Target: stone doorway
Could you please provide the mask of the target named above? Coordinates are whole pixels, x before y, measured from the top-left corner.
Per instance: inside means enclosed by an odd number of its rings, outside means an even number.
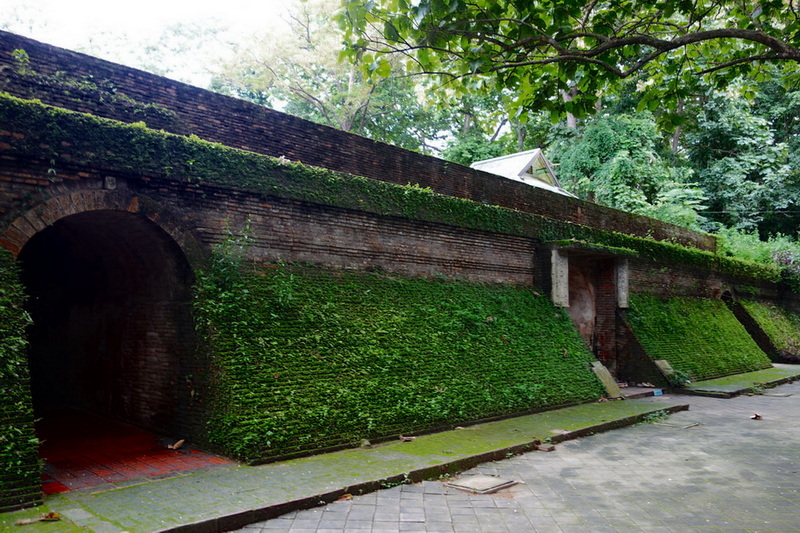
[[[23,281],[29,296],[27,308],[33,320],[29,332],[32,399],[37,419],[70,410],[118,420],[165,435],[184,437],[190,432],[195,368],[193,327],[190,310],[192,271],[182,250],[171,237],[156,224],[141,214],[112,210],[97,210],[70,215],[60,219],[31,237],[18,254]]]
[[[601,250],[587,249],[577,244],[552,248],[551,263],[551,294],[555,304],[566,309],[579,333],[595,356],[618,382],[627,380],[626,370],[628,366],[618,348],[617,337],[619,322],[618,309],[628,307],[628,259]]]
[[[615,261],[609,258],[596,258],[589,256],[570,257],[569,268],[569,304],[568,311],[577,329],[595,356],[614,376],[618,378],[615,344],[615,333],[616,323],[615,316],[616,306]]]

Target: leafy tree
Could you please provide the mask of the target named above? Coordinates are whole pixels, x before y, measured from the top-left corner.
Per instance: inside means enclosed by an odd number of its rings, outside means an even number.
[[[447,97],[439,96],[435,104],[441,109],[445,109],[446,120],[449,124],[449,130],[452,136],[440,155],[447,160],[467,165],[476,161],[535,148],[545,148],[562,134],[563,127],[561,123],[554,125],[546,113],[530,113],[525,121],[516,120],[506,112],[504,104],[509,95],[501,91],[492,91],[488,90],[481,94],[451,94]]]
[[[609,2],[566,0],[560,2],[473,0],[378,0],[371,2],[346,0],[341,21],[349,33],[352,54],[374,57],[386,51],[382,42],[389,42],[389,52],[404,54],[419,71],[431,73],[467,91],[490,85],[508,89],[515,95],[511,108],[521,115],[530,109],[548,109],[559,115],[565,111],[579,116],[591,113],[599,97],[618,88],[621,82],[640,75],[655,82],[646,86],[642,109],[655,109],[666,101],[679,102],[690,77],[709,76],[719,87],[743,73],[754,71],[764,62],[797,62],[800,58],[800,14],[793,2],[766,0],[755,4],[731,0],[614,0]]]
[[[458,136],[450,141],[442,152],[441,157],[447,160],[467,166],[474,162],[501,156],[505,153],[502,144],[493,141],[479,131],[473,131]]]
[[[800,184],[797,173],[789,164],[787,145],[776,140],[767,120],[753,115],[747,102],[727,95],[718,95],[706,103],[698,119],[696,130],[686,136],[688,156],[696,171],[698,182],[709,197],[709,217],[722,226],[754,231],[770,220],[774,222],[784,215],[780,214],[800,204]],[[795,226],[789,232],[796,232]]]
[[[285,110],[290,113],[339,129],[424,152],[431,151],[429,143],[440,135],[441,119],[426,106],[414,80],[405,76],[400,65],[395,65],[394,76],[389,63],[366,64],[365,68],[374,67],[382,77],[372,80],[365,78],[360,66],[339,60],[343,36],[338,27],[330,24],[331,13],[338,7],[338,0],[317,0],[298,4],[289,21],[290,32],[266,35],[239,50],[236,60],[224,65],[212,85],[214,89]]]
[[[446,146],[441,155],[444,159],[468,166],[473,162],[500,156],[507,152],[503,130],[507,128],[509,120],[502,103],[503,95],[496,91],[488,91],[483,94],[450,95],[446,94],[440,95],[436,104],[442,109],[446,109],[450,136]]]
[[[690,182],[691,170],[684,166],[674,166],[671,160],[661,155],[660,140],[653,117],[646,113],[636,115],[622,114],[597,116],[586,125],[584,130],[571,139],[564,139],[551,150],[551,156],[558,165],[558,175],[564,187],[583,198],[616,208],[650,216],[689,227],[699,228],[704,218],[699,214],[705,196],[696,185]]]

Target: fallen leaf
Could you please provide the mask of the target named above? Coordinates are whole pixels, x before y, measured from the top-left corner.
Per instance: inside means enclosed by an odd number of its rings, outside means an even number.
[[[41,515],[37,517],[30,519],[21,519],[15,522],[15,525],[19,526],[32,524],[37,522],[48,521],[60,521],[61,519],[60,515],[55,512],[49,512]]]

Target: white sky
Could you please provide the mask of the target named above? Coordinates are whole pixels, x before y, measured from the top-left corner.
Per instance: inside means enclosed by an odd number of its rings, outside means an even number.
[[[33,31],[53,45],[79,44],[89,34],[104,31],[122,32],[132,34],[160,33],[160,29],[175,22],[201,22],[216,20],[241,32],[251,32],[279,25],[281,16],[292,2],[288,0],[138,0],[133,2],[114,0],[0,0],[0,23],[15,15],[25,20],[33,20],[34,24],[45,26],[44,30],[37,28]]]
[[[132,52],[104,53],[111,46],[107,42],[127,36],[134,43],[146,39],[156,40],[167,26],[177,23],[189,24],[197,23],[205,27],[229,28],[237,38],[257,32],[279,32],[287,10],[294,2],[289,0],[139,0],[122,2],[118,0],[0,0],[0,28],[58,46],[97,55],[114,61],[131,64],[125,57]],[[205,80],[191,79],[194,84],[203,85]],[[185,73],[174,77],[193,77]]]

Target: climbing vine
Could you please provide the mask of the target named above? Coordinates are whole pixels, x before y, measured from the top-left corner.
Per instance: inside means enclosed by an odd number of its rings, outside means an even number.
[[[16,265],[10,253],[0,247],[0,511],[11,509],[23,504],[40,499],[40,467],[37,456],[37,441],[34,431],[27,358],[25,329],[31,320],[23,309],[24,296]]]

